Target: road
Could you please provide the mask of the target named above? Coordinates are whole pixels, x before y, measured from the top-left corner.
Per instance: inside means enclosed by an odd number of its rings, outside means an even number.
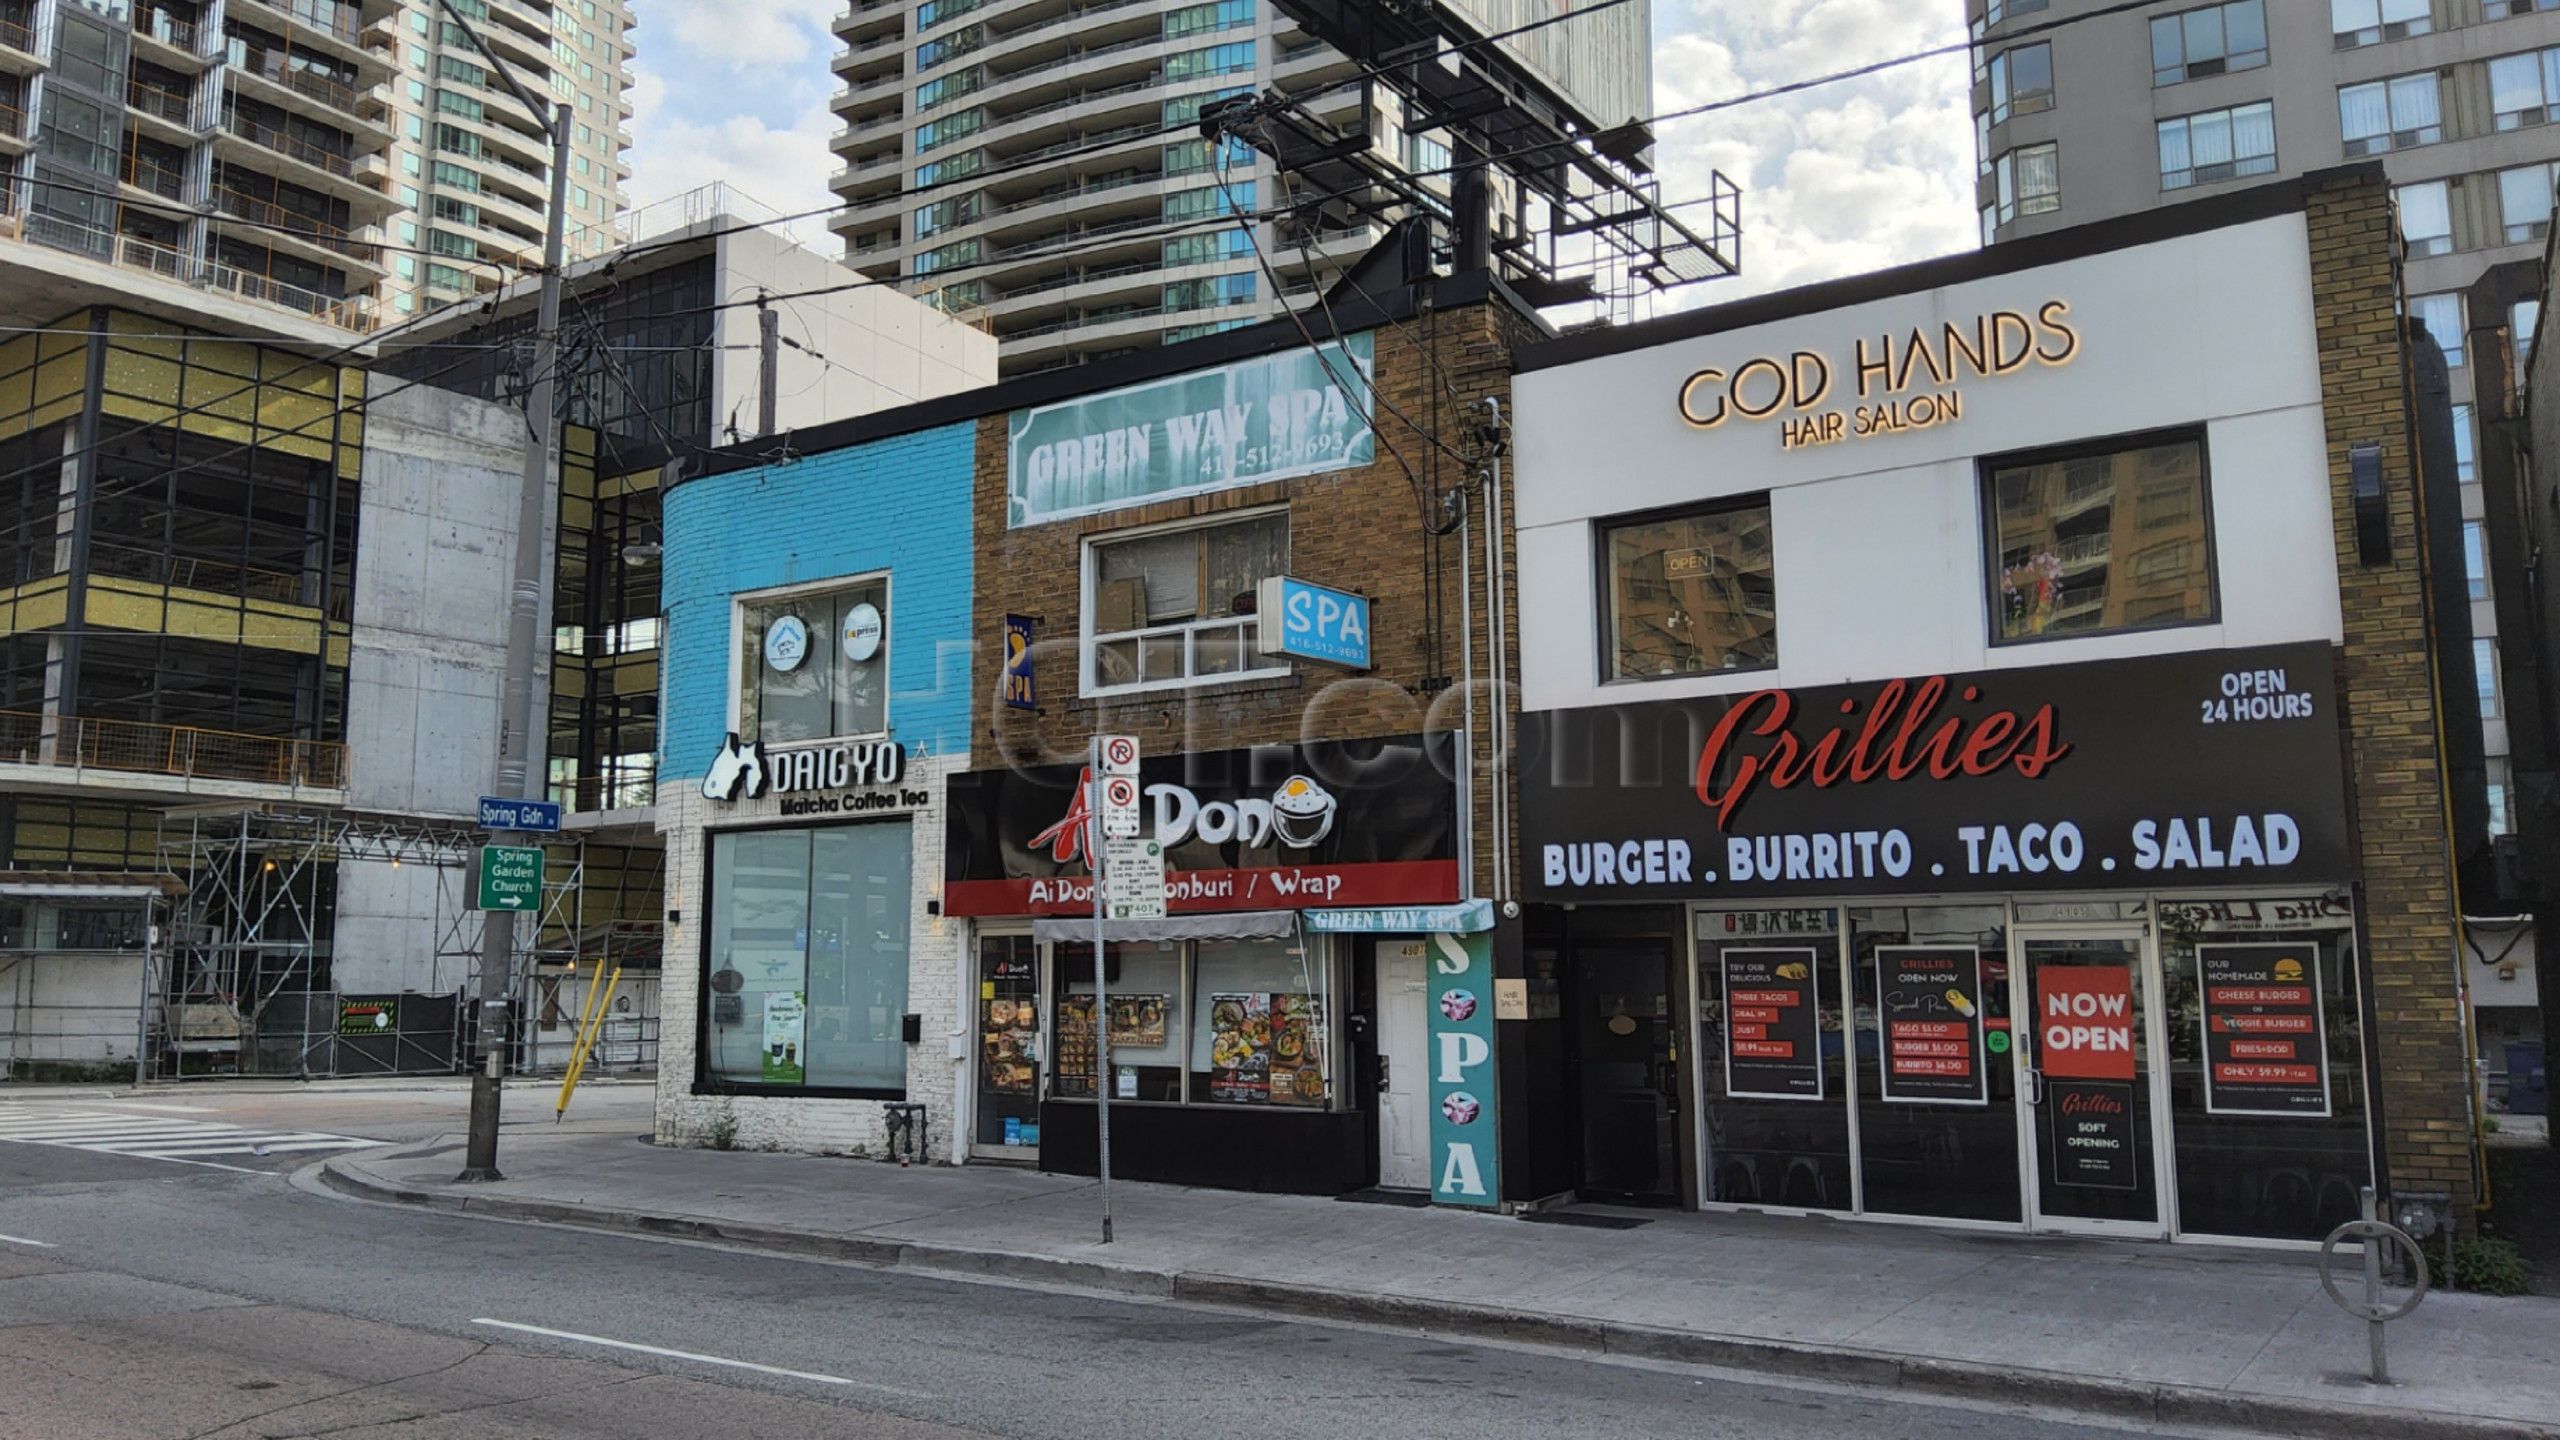
[[[1683,1437],[2084,1440],[2187,1432],[2087,1423],[2015,1408],[1937,1403],[1350,1327],[1336,1327],[1034,1288],[968,1283],[711,1248],[364,1205],[293,1184],[311,1153],[232,1154],[233,1167],[0,1138],[0,1440],[261,1440],[265,1437],[866,1437],[1283,1437]],[[131,1099],[0,1090],[0,1110],[60,1112],[413,1142],[456,1129],[465,1092],[447,1087],[412,1092],[191,1090]],[[582,1094],[576,1124],[645,1130],[648,1094],[639,1086]],[[518,1123],[549,1123],[548,1105],[510,1093]]]

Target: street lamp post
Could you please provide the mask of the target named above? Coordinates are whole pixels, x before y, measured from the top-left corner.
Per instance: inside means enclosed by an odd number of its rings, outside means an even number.
[[[437,0],[448,20],[470,39],[508,91],[546,128],[551,144],[550,189],[527,415],[531,435],[525,452],[499,714],[499,741],[493,795],[521,798],[529,792],[536,735],[547,736],[544,696],[536,680],[543,612],[552,574],[547,519],[553,492],[554,413],[572,111],[567,102],[545,102],[525,87],[449,0]],[[458,1182],[498,1181],[497,1151],[516,922],[514,912],[484,911],[478,1025],[483,1065],[473,1074],[465,1167]],[[524,836],[492,835],[493,841],[530,839]],[[541,924],[538,900],[533,923]]]

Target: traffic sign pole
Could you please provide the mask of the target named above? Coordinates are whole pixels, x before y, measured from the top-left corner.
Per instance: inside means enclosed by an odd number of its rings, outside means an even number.
[[[1103,799],[1108,777],[1103,773],[1107,749],[1116,751],[1107,758],[1134,773],[1136,754],[1133,738],[1095,736],[1088,773],[1091,791],[1088,797],[1089,829],[1087,851],[1093,893],[1097,1132],[1102,1213],[1101,1238],[1105,1245],[1113,1242],[1110,1123],[1111,1077],[1105,927]],[[1115,749],[1125,743],[1128,751],[1125,763]]]

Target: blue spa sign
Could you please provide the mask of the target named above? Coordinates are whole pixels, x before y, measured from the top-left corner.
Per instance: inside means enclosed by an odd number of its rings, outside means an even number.
[[[1370,669],[1370,610],[1368,598],[1282,575],[1261,580],[1257,596],[1257,610],[1260,620],[1257,647],[1260,653],[1310,660],[1356,669]]]
[[[1481,933],[1463,935],[1441,932],[1428,935],[1430,1009],[1426,1018],[1430,1073],[1430,1149],[1433,1201],[1446,1205],[1491,1208],[1500,1204],[1497,1152],[1495,1038],[1491,936]]]

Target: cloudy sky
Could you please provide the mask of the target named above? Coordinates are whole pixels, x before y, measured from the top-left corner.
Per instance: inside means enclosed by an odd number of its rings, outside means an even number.
[[[1666,127],[1657,152],[1668,200],[1705,194],[1707,174],[1720,168],[1745,191],[1745,275],[1701,290],[1700,300],[1790,286],[1971,247],[1976,234],[1964,61],[1958,55],[1774,100],[1748,104]],[[722,179],[782,213],[828,204],[832,22],[842,0],[639,0],[633,199],[642,204]],[[1655,103],[1661,112],[1731,97],[1960,39],[1962,7],[1954,0],[1655,0]]]

